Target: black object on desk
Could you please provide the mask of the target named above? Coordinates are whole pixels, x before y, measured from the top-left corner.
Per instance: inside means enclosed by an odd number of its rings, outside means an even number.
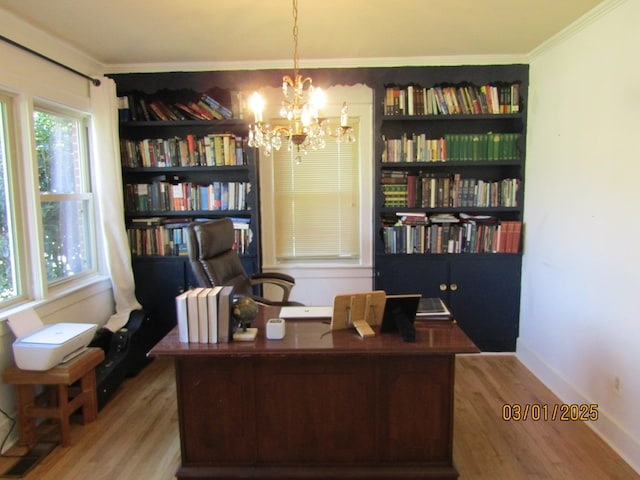
[[[409,294],[405,295],[388,295],[386,299],[384,312],[380,330],[381,333],[398,331],[405,342],[415,342],[415,329],[414,322],[419,303],[421,298],[421,294]]]

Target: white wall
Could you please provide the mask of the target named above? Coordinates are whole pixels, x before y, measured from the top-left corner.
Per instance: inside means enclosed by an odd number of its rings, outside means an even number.
[[[640,416],[636,410],[640,400],[640,378],[638,374],[640,335],[640,294],[640,257],[638,246],[640,227],[637,217],[640,206],[640,94],[640,65],[638,61],[640,2],[629,0],[606,3],[534,53],[531,60],[529,101],[525,212],[525,250],[523,268],[520,334],[517,352],[522,361],[566,403],[598,403],[600,419],[588,424],[597,431],[636,468],[640,470]]]

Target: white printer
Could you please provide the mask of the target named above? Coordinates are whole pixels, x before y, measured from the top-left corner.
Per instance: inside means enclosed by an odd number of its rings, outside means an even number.
[[[97,324],[81,323],[60,323],[44,326],[34,310],[29,310],[9,318],[9,325],[17,338],[13,343],[13,352],[15,362],[19,369],[41,371],[49,369],[74,357],[83,352],[92,339],[97,329]]]

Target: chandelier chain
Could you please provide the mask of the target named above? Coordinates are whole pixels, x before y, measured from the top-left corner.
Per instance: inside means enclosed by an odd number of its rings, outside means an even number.
[[[298,74],[298,9],[297,0],[293,0],[293,17],[294,21],[293,28],[294,52],[293,51],[294,74],[294,78],[296,78]]]

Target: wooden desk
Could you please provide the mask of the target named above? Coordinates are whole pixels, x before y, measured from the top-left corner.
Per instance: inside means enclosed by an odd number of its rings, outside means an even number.
[[[150,351],[153,356],[169,356],[175,359],[182,462],[177,479],[205,478],[212,479],[243,478],[280,480],[291,479],[450,479],[459,477],[452,460],[453,408],[455,354],[477,352],[477,348],[454,322],[421,322],[417,330],[417,343],[404,343],[397,334],[378,334],[372,338],[363,339],[353,330],[330,332],[327,323],[306,320],[295,321],[287,320],[285,340],[266,340],[262,323],[256,341],[224,344],[180,344],[175,329]]]
[[[95,373],[95,368],[104,358],[104,350],[97,348],[88,348],[82,354],[67,362],[45,371],[32,371],[22,370],[12,365],[3,371],[3,383],[16,384],[19,434],[19,444],[24,445],[30,445],[36,442],[36,418],[51,418],[59,421],[61,430],[61,445],[66,446],[70,445],[70,430],[69,417],[77,410],[82,408],[83,423],[91,423],[97,417],[97,399]],[[55,394],[49,396],[49,402],[45,405],[40,405],[36,402],[35,387],[41,385],[55,389]],[[70,387],[79,379],[80,383],[79,389]]]

